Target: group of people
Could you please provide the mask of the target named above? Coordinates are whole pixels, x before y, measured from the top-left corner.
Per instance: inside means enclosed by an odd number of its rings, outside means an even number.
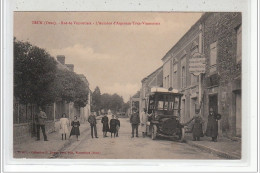
[[[119,137],[118,133],[119,133],[120,125],[120,121],[119,121],[117,116],[116,118],[113,114],[112,117],[112,118],[109,122],[108,116],[107,118],[107,114],[106,114],[102,117],[101,122],[103,125],[102,132],[103,130],[103,137],[107,137],[107,132],[110,132],[111,134],[111,139],[113,134],[114,136],[115,137]]]
[[[41,129],[43,134],[44,140],[44,141],[48,141],[47,136],[45,130],[45,126],[47,118],[47,116],[45,112],[43,111],[41,107],[39,107],[39,112],[36,117],[36,125],[37,137],[37,141],[41,140],[40,139],[40,129]],[[59,123],[60,125],[60,132],[62,136],[62,140],[64,139],[66,140],[68,132],[69,132],[69,123],[70,125],[68,118],[66,118],[66,114],[64,113],[63,113]],[[71,129],[70,135],[69,137],[73,136],[71,135],[76,135],[77,141],[80,134],[79,127],[80,126],[80,122],[77,120],[77,116],[75,116],[73,121],[71,123],[72,128]]]
[[[112,118],[109,122],[109,120],[106,114],[105,113],[101,120],[101,122],[103,125],[102,131],[103,133],[103,137],[108,137],[107,134],[107,132],[110,132],[111,134],[111,139],[113,134],[114,134],[114,137],[119,137],[120,122],[118,119],[118,117],[116,117],[113,115],[112,114]],[[89,124],[90,122],[91,130],[91,134],[92,138],[98,138],[97,133],[97,129],[96,124],[97,124],[95,112],[92,112],[88,119]],[[109,125],[110,123],[110,127]]]
[[[200,138],[205,135],[212,138],[212,141],[217,142],[218,130],[218,121],[221,119],[221,115],[214,112],[212,107],[210,108],[208,118],[207,128],[205,134],[203,131],[203,127],[204,121],[199,113],[199,110],[195,110],[195,116],[191,120],[184,124],[184,126],[192,122],[192,126],[191,130],[193,137],[193,141],[200,141]],[[141,118],[137,109],[133,109],[133,112],[130,117],[130,121],[132,128],[132,138],[134,138],[134,133],[137,138],[138,136],[138,128],[141,123],[142,136],[145,137],[147,134],[147,126],[149,126],[149,120],[148,122],[149,115],[145,108],[141,113]],[[60,122],[60,131],[62,139],[67,139],[67,135],[69,131],[69,124],[72,127],[70,133],[69,137],[75,134],[77,141],[80,134],[79,126],[81,124],[75,115],[74,120],[70,123],[65,113],[63,113]],[[118,137],[120,126],[120,122],[117,117],[113,115],[110,121],[106,114],[102,117],[101,122],[103,125],[102,132],[103,130],[103,137],[107,137],[107,132],[111,132],[111,136]],[[42,130],[44,141],[48,141],[47,136],[45,130],[45,122],[47,118],[46,114],[40,106],[39,111],[36,120],[37,140],[40,140],[40,129]],[[91,134],[92,138],[98,138],[97,133],[97,129],[96,125],[97,123],[96,119],[95,112],[91,112],[91,114],[88,119],[91,127]]]
[[[211,137],[213,142],[217,142],[218,130],[218,119],[219,121],[221,119],[221,115],[214,112],[213,108],[210,108],[209,110],[208,121],[206,131],[204,134],[203,130],[203,125],[205,122],[202,118],[199,112],[201,111],[198,109],[195,110],[195,115],[191,120],[184,124],[186,125],[192,122],[192,126],[191,130],[193,138],[193,141],[200,141],[200,137],[203,137],[205,133],[206,136]]]
[[[184,124],[185,125],[192,123],[192,127],[191,130],[194,142],[195,141],[200,141],[200,138],[204,136],[204,134],[209,137],[211,137],[213,142],[217,142],[218,130],[218,120],[222,119],[221,118],[221,115],[214,112],[213,108],[210,108],[209,111],[207,127],[205,134],[203,131],[203,125],[205,122],[200,114],[200,110],[198,109],[195,110],[195,115],[191,120]],[[138,136],[138,128],[141,123],[141,131],[144,138],[147,134],[147,126],[149,126],[149,122],[148,119],[151,115],[147,113],[147,109],[146,111],[145,107],[141,113],[141,115],[139,118],[139,113],[137,109],[133,109],[133,113],[130,117],[130,122],[132,126],[132,138],[134,138],[135,133],[137,138]]]

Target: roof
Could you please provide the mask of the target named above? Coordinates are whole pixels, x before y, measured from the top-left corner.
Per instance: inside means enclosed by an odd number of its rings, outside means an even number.
[[[140,98],[140,91],[136,91],[138,92],[133,96],[131,97],[134,98]]]
[[[154,74],[156,73],[164,67],[162,66],[160,67],[146,77],[141,80],[141,82],[145,82],[143,81],[147,79],[150,77]]]
[[[176,89],[172,89],[170,92],[167,88],[159,87],[152,87],[151,90],[152,93],[160,92],[163,93],[161,92],[166,93],[178,93],[180,92]]]

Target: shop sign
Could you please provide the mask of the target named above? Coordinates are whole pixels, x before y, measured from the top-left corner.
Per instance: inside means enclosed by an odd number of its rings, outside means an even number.
[[[197,76],[198,75],[202,73],[205,73],[206,67],[206,60],[205,56],[199,53],[194,53],[192,57],[191,59],[190,57],[189,64],[189,69],[190,73],[191,73]]]

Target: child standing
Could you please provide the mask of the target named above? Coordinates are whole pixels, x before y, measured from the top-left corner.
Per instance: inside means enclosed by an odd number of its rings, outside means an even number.
[[[75,135],[76,135],[77,140],[78,142],[78,137],[80,134],[79,128],[80,124],[81,123],[77,120],[77,116],[75,116],[73,121],[71,122],[72,130],[71,128],[70,136]]]
[[[62,135],[62,141],[64,136],[65,139],[66,141],[66,134],[70,133],[69,132],[68,130],[69,122],[68,118],[66,118],[66,114],[64,113],[63,112],[62,117],[60,120],[60,132]]]

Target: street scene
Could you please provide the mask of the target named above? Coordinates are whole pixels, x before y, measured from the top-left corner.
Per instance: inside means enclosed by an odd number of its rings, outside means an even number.
[[[242,64],[242,18],[239,12],[176,13],[143,12],[14,12],[14,85],[13,108],[13,158],[43,159],[193,159],[216,160],[225,159],[238,160],[242,158],[242,113],[241,86]]]

